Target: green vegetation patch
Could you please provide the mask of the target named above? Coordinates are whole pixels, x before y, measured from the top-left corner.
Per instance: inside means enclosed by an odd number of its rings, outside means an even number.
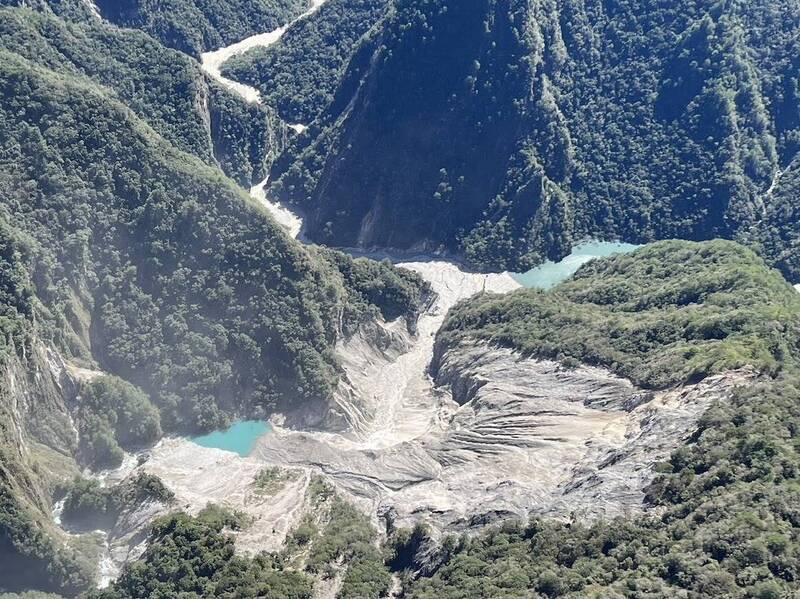
[[[656,388],[696,381],[708,375],[750,365],[764,373],[774,374],[796,364],[800,355],[800,297],[778,272],[770,269],[753,252],[732,242],[718,241],[700,243],[669,241],[650,245],[629,254],[593,261],[582,267],[571,279],[546,292],[528,289],[501,296],[486,294],[458,305],[451,311],[437,338],[440,351],[468,338],[507,346],[536,357],[576,361],[605,367],[643,387]]]
[[[121,26],[139,28],[145,31],[166,45],[198,57],[204,50],[213,50],[241,40],[254,34],[271,31],[299,16],[309,5],[308,0],[97,0],[97,4],[103,17]]]
[[[308,572],[329,580],[341,575],[342,586],[337,595],[337,599],[378,599],[386,596],[391,584],[391,578],[382,551],[377,545],[378,533],[367,516],[352,504],[344,500],[322,477],[314,476],[311,481],[307,494],[313,508],[290,534],[282,554],[287,560]]]
[[[123,449],[135,450],[157,441],[162,435],[159,413],[147,394],[140,389],[114,376],[108,375],[99,377],[81,385],[77,401],[77,417],[80,435],[80,450],[84,461],[96,467],[114,467],[120,465],[124,456]]]
[[[296,470],[292,470],[276,467],[266,467],[258,473],[252,483],[252,486],[257,494],[268,496],[274,495],[284,488],[287,483],[298,479],[300,472]]]
[[[136,508],[148,501],[156,501],[166,504],[173,502],[174,495],[157,476],[141,473],[134,477],[112,487],[104,487],[96,480],[79,477],[75,479],[67,490],[61,519],[68,525],[83,530],[110,529],[124,511]]]
[[[235,555],[233,537],[223,530],[230,525],[228,518],[210,517],[202,514],[196,518],[179,513],[160,518],[153,526],[147,549],[140,560],[126,565],[119,579],[107,590],[88,593],[92,599],[143,599],[157,597],[255,597],[267,599],[312,599],[313,581],[305,574],[288,570],[279,557],[263,553],[253,558]]]

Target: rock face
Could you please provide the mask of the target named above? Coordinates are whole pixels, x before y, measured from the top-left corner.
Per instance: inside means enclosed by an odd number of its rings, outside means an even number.
[[[32,588],[78,592],[61,570],[53,566],[52,559],[64,546],[64,539],[50,518],[52,488],[57,484],[66,482],[77,473],[77,465],[73,457],[77,446],[76,435],[67,407],[74,395],[76,386],[62,357],[34,336],[21,352],[9,356],[0,372],[0,497],[4,519],[0,529],[0,588],[10,591]],[[40,530],[47,534],[34,545],[29,542]]]
[[[692,432],[699,418],[716,399],[724,400],[734,387],[755,375],[747,369],[708,378],[696,385],[655,393],[636,388],[628,381],[599,368],[582,366],[570,370],[553,361],[524,358],[510,350],[479,345],[462,345],[444,354],[439,363],[436,381],[451,388],[454,400],[460,405],[437,449],[439,462],[461,466],[460,481],[494,470],[507,473],[507,480],[494,475],[484,481],[502,496],[515,487],[525,499],[520,505],[511,500],[512,511],[524,510],[558,516],[576,513],[589,516],[613,516],[642,507],[643,489],[653,478],[653,464],[664,459]]]
[[[479,274],[465,272],[447,261],[402,262],[399,266],[418,272],[430,284],[435,296],[412,327],[402,318],[390,323],[374,322],[361,329],[358,334],[337,344],[337,354],[345,374],[330,407],[332,418],[327,430],[338,430],[362,447],[381,448],[418,438],[434,427],[442,397],[434,388],[427,369],[433,355],[434,338],[450,308],[457,302],[483,291],[504,292],[518,288],[518,284],[508,274]]]
[[[162,440],[151,450],[149,459],[133,471],[134,477],[139,471],[158,476],[176,495],[173,505],[149,504],[120,520],[112,534],[112,553],[116,561],[123,562],[136,556],[136,544],[145,538],[139,536],[154,516],[176,509],[183,509],[194,515],[211,502],[244,512],[252,520],[252,524],[237,534],[237,548],[246,553],[253,554],[263,551],[279,551],[288,531],[294,527],[307,506],[304,501],[310,475],[306,472],[296,471],[272,492],[261,492],[254,481],[265,465],[262,461],[217,449],[201,447],[185,439],[170,438]]]

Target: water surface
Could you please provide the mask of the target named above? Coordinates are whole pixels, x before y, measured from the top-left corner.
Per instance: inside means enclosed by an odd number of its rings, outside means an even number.
[[[609,256],[614,254],[631,252],[641,246],[622,242],[609,242],[591,241],[573,247],[572,253],[559,262],[555,263],[550,261],[544,263],[524,273],[511,273],[512,276],[522,287],[548,289],[570,277],[580,266],[594,258]]]
[[[190,437],[190,441],[203,447],[214,448],[234,452],[244,457],[251,453],[258,439],[263,435],[271,431],[270,425],[263,421],[240,421],[223,431],[216,431],[202,436]]]

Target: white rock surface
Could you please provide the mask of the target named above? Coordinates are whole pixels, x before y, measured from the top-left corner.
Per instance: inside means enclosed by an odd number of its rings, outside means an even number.
[[[256,553],[263,550],[276,551],[282,546],[287,532],[295,526],[303,512],[303,502],[309,478],[308,472],[299,472],[296,479],[288,482],[274,495],[260,493],[253,485],[254,479],[265,466],[264,461],[222,450],[202,447],[184,439],[169,438],[163,440],[152,450],[150,459],[137,469],[157,476],[176,494],[176,502],[172,509],[181,508],[194,515],[210,503],[242,511],[253,519],[253,524],[237,534],[237,548],[246,553]]]
[[[299,469],[274,493],[262,493],[252,484],[265,465],[263,461],[223,450],[201,447],[186,439],[168,438],[158,443],[151,451],[148,460],[129,472],[131,477],[143,472],[158,476],[176,496],[173,503],[148,502],[132,511],[122,514],[112,531],[99,531],[105,535],[105,548],[101,562],[101,586],[105,586],[117,576],[125,563],[139,558],[146,548],[149,525],[157,517],[176,510],[183,510],[194,516],[210,503],[243,512],[252,522],[244,530],[235,532],[237,552],[252,555],[265,551],[278,551],[284,543],[288,532],[295,528],[299,520],[310,508],[306,500],[306,492],[312,471]]]
[[[301,231],[303,222],[301,218],[280,203],[267,200],[266,193],[266,187],[269,180],[269,175],[264,180],[250,189],[250,195],[266,207],[276,222],[285,227],[292,238],[298,238]]]
[[[355,446],[374,449],[384,448],[416,438],[437,427],[443,401],[450,401],[444,394],[435,392],[427,368],[432,359],[435,334],[441,326],[448,310],[457,302],[483,291],[502,293],[520,287],[508,274],[483,274],[467,273],[448,261],[400,262],[399,267],[415,271],[430,283],[437,297],[416,322],[416,335],[412,338],[403,319],[363,331],[338,345],[337,351],[345,373],[331,408],[346,419],[357,442]]]

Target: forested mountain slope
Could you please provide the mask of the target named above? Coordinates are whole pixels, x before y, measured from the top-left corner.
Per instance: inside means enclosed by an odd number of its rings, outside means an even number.
[[[69,447],[69,425],[59,412],[57,393],[53,393],[52,379],[38,369],[45,360],[38,348],[31,343],[36,302],[27,261],[31,251],[21,237],[2,217],[0,221],[0,355],[0,370],[3,382],[0,386],[0,582],[0,590],[5,591],[35,588],[75,593],[90,584],[87,564],[81,562],[75,552],[64,547],[50,536],[52,529],[47,514],[52,487],[51,469],[60,470],[62,476],[74,475],[78,470],[55,451],[29,443],[24,432],[26,415],[35,425],[41,438],[49,438],[53,445]]]
[[[273,30],[290,21],[306,10],[309,4],[307,0],[99,0],[96,4],[102,17],[122,26],[142,29],[166,45],[197,57],[203,52],[231,44],[251,35]]]
[[[586,363],[607,368],[643,387],[657,389],[698,381],[712,374],[748,366],[772,375],[800,368],[800,297],[778,272],[768,269],[761,258],[735,242],[718,240],[698,244],[681,241],[665,241],[647,245],[632,253],[589,262],[567,281],[548,292],[530,288],[501,296],[486,294],[453,308],[437,336],[438,354],[466,339],[508,346],[528,355]]]
[[[408,597],[782,597],[797,594],[800,577],[800,296],[785,279],[800,283],[800,8],[791,0],[330,0],[271,49],[247,54],[228,64],[225,73],[260,87],[266,105],[250,105],[204,76],[196,59],[200,52],[281,26],[308,8],[306,0],[0,0],[0,593],[34,589],[74,597],[96,586],[101,536],[107,547],[123,509],[142,508],[137,529],[116,548],[147,547],[143,554],[127,553],[119,580],[90,597],[227,596],[376,598],[395,592]],[[627,255],[592,262],[553,290],[486,294],[488,278],[433,260],[420,271],[453,298],[485,291],[445,313],[419,274],[291,239],[266,211],[275,196],[305,209],[311,238],[330,244],[449,250],[482,268],[522,268],[563,255],[586,236],[639,241],[676,237],[715,241],[660,241]],[[205,462],[167,463],[170,444],[201,453],[185,436],[247,418],[264,420],[278,412],[272,436],[247,458],[213,449]],[[218,492],[274,506],[247,538],[248,515],[206,505],[208,488],[174,491],[146,472],[149,460],[177,480],[190,469]],[[341,391],[354,420],[371,418],[370,439],[331,427],[330,397]],[[593,375],[559,405],[566,427],[554,429],[539,401],[587,371]],[[114,487],[80,478],[124,463],[136,473]],[[242,190],[262,179],[280,152],[265,205]],[[504,357],[488,375],[465,362],[479,351]],[[601,503],[590,522],[563,506],[580,505],[574,497]],[[610,476],[631,492],[622,499],[603,495]],[[307,132],[291,137],[283,120],[309,124]],[[280,503],[266,490],[292,479]],[[426,518],[438,529],[396,527]],[[234,467],[249,459],[247,482]],[[453,503],[443,489],[473,500]],[[422,306],[429,326],[416,328]]]
[[[287,130],[271,109],[250,105],[206,78],[195,61],[179,52],[166,48],[144,33],[120,29],[91,16],[74,21],[57,18],[47,5],[37,11],[11,8],[0,10],[0,45],[52,70],[86,76],[116,92],[117,97],[178,148],[195,154],[209,164],[221,166],[225,172],[245,187],[262,180],[271,161],[284,147]]]
[[[38,252],[34,282],[51,315],[54,337],[78,356],[91,349],[107,367],[153,392],[157,389],[172,422],[209,427],[219,423],[219,406],[233,401],[271,406],[282,397],[294,401],[323,397],[336,377],[330,350],[347,291],[335,270],[288,238],[262,211],[218,172],[169,146],[130,112],[89,83],[70,80],[6,53],[3,68],[3,115],[5,214],[35,241]],[[64,312],[77,301],[86,304],[90,322],[63,322]]]
[[[206,83],[193,77],[197,66],[140,33],[61,21],[42,9],[1,8],[0,113],[0,304],[2,376],[0,383],[0,590],[40,589],[74,594],[92,584],[90,563],[65,545],[50,516],[54,491],[83,466],[117,466],[123,450],[139,449],[157,440],[163,431],[207,430],[244,415],[263,416],[278,408],[289,410],[326,399],[340,377],[333,344],[365,320],[414,314],[425,290],[418,277],[390,266],[302,247],[214,165],[200,112],[190,109]],[[78,366],[89,368],[92,384],[82,383],[67,371]]]
[[[768,212],[786,212],[795,200],[767,192],[778,172],[797,155],[800,120],[797,84],[800,14],[796,3],[780,0],[701,2],[624,1],[610,5],[599,1],[437,0],[398,0],[384,26],[354,56],[334,101],[309,134],[273,168],[273,192],[302,206],[309,214],[309,232],[315,240],[344,245],[446,248],[460,253],[477,265],[522,269],[547,257],[562,257],[576,241],[588,236],[641,241],[675,237],[695,239],[742,236]],[[786,233],[771,237],[773,261],[787,244]]]

